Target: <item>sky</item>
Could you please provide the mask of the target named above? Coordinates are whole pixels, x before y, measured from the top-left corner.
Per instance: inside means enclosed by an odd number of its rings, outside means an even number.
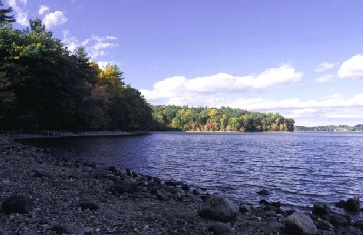
[[[22,29],[28,26],[29,19],[40,18],[52,34],[61,40],[70,51],[79,46],[85,47],[90,57],[102,66],[108,63],[117,64],[124,73],[125,82],[140,91],[150,104],[178,105],[218,107],[225,106],[245,109],[251,111],[279,113],[284,116],[295,119],[295,125],[313,126],[322,125],[354,125],[363,123],[363,1],[357,0],[175,0],[3,0],[4,6],[12,6],[17,20],[13,27]]]

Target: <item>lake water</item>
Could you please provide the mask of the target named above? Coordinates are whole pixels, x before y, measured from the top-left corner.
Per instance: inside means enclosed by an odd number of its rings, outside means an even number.
[[[123,137],[99,137],[41,139],[36,140],[37,144],[51,149],[52,152],[64,158],[89,162],[93,162],[102,167],[115,166],[121,169],[128,168],[140,173],[159,177],[164,180],[173,179],[206,189],[212,193],[217,193],[238,201],[256,204],[259,200],[264,199],[271,201],[281,201],[286,208],[291,207],[304,209],[312,206],[315,201],[327,202],[332,204],[340,200],[355,196],[362,198],[363,194],[363,133],[298,133],[155,133],[141,136]],[[268,196],[260,196],[255,193],[262,189],[266,189],[272,193]]]

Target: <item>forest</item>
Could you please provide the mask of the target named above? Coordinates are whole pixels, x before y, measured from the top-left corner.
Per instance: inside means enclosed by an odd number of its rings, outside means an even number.
[[[0,9],[0,130],[22,130],[26,131],[53,130],[79,131],[86,130],[122,130],[127,131],[150,130],[212,131],[294,131],[294,119],[285,118],[277,113],[260,113],[226,107],[218,108],[201,107],[197,108],[174,106],[151,106],[137,89],[125,84],[123,73],[117,65],[109,64],[102,68],[95,62],[91,60],[83,47],[79,47],[74,51],[69,51],[59,39],[53,37],[52,32],[48,32],[40,19],[30,20],[28,28],[22,30],[14,29],[12,24],[15,20],[11,8]]]
[[[152,121],[152,111],[150,106],[139,91],[124,83],[123,73],[117,65],[109,64],[103,68],[89,58],[84,48],[80,47],[71,52],[65,47],[59,39],[53,37],[51,32],[46,31],[40,19],[30,20],[30,26],[23,30],[15,30],[11,24],[15,20],[10,14],[12,9],[1,9],[0,14],[0,129],[35,130],[136,130],[149,129]]]
[[[171,130],[196,131],[236,131],[247,132],[270,131],[294,131],[294,120],[290,118],[285,118],[278,113],[268,113],[252,112],[241,109],[227,107],[215,108],[202,107],[196,108],[184,106],[161,106],[153,106],[154,129],[159,130]]]

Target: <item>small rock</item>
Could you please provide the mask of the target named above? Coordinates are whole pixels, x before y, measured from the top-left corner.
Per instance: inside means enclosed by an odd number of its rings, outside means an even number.
[[[225,198],[218,196],[210,196],[201,207],[201,208],[198,212],[200,216],[220,221],[225,222],[233,221],[237,216],[239,212],[239,208],[236,204]]]
[[[190,187],[186,184],[183,183],[181,186],[181,188],[185,191],[189,191],[190,189]]]
[[[25,214],[29,213],[32,208],[33,204],[33,200],[28,197],[21,195],[14,195],[5,200],[2,204],[2,208],[5,214],[16,213]]]
[[[219,222],[216,223],[211,225],[208,229],[208,231],[210,231],[217,235],[222,234],[231,234],[232,232],[232,228],[230,224],[223,223]]]
[[[87,210],[85,209],[92,210],[98,210],[99,208],[99,207],[96,203],[92,202],[82,202],[77,206],[81,207],[82,210]]]
[[[316,202],[315,201],[313,208],[312,214],[313,212],[313,214],[318,216],[327,215],[329,214],[331,210],[330,209],[326,203]]]
[[[108,166],[108,171],[110,171],[114,173],[116,173],[118,171],[116,167],[114,166],[110,166],[109,168]]]
[[[325,220],[321,220],[323,221],[318,221],[317,226],[319,229],[323,230],[332,231],[334,228],[332,224]]]
[[[198,190],[194,189],[192,191],[193,196],[194,195],[200,195],[200,192]]]
[[[174,187],[178,185],[178,182],[177,182],[173,180],[167,180],[169,181],[165,181],[164,185],[165,183],[165,185]]]
[[[33,177],[40,178],[46,178],[53,179],[53,175],[46,171],[42,170],[35,170],[33,176]]]
[[[80,235],[85,233],[86,231],[86,230],[83,226],[79,225],[71,224],[66,224],[62,225],[56,225],[52,227],[52,229],[55,233],[60,234],[73,234]]]
[[[240,204],[239,208],[239,212],[242,213],[250,212],[251,211],[251,207],[249,205],[245,204]]]
[[[264,189],[261,190],[256,193],[259,195],[270,195],[270,192],[268,190]]]
[[[358,197],[353,197],[355,198],[350,198],[345,202],[344,209],[350,212],[354,213],[358,213],[360,209],[360,202]]]
[[[132,193],[136,192],[138,188],[138,184],[137,181],[130,179],[126,179],[128,180],[120,181],[115,181],[113,185],[113,190],[120,193]]]
[[[270,211],[266,211],[265,214],[266,217],[276,217],[277,215],[276,211],[272,210],[268,210]]]
[[[294,235],[313,235],[317,234],[317,229],[311,218],[307,215],[303,213],[299,212],[296,212],[286,218],[285,225],[287,230],[289,234]]]

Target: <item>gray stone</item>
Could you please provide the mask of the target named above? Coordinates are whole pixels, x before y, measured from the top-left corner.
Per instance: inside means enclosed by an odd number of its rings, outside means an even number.
[[[217,235],[222,234],[231,234],[232,232],[232,228],[230,224],[223,223],[219,222],[216,223],[211,225],[208,229],[208,231],[210,231]]]
[[[33,204],[33,200],[28,197],[21,195],[14,195],[5,200],[2,204],[2,209],[6,215],[7,214],[16,213],[25,214],[29,213],[32,208]]]
[[[349,198],[344,204],[344,209],[350,212],[354,213],[358,213],[360,209],[360,202],[358,197],[353,197],[355,198]]]
[[[250,212],[251,211],[251,207],[249,205],[245,204],[240,204],[239,209],[240,212],[243,213]]]
[[[315,201],[313,208],[313,214],[316,215],[320,216],[322,215],[326,215],[330,213],[331,211],[327,204],[326,203],[316,202]]]
[[[349,220],[342,215],[338,214],[334,214],[330,216],[330,223],[336,226],[345,226],[349,224]]]
[[[224,222],[233,221],[237,216],[239,212],[239,208],[236,204],[225,198],[218,196],[210,196],[201,207],[199,211],[199,215],[203,217],[212,219]]]
[[[82,210],[87,210],[85,209],[92,210],[98,210],[99,208],[99,207],[96,203],[87,201],[85,202],[78,203],[80,204],[77,206],[81,207]]]
[[[312,235],[317,234],[317,229],[311,218],[307,215],[303,213],[299,212],[294,212],[294,213],[286,218],[285,225],[287,232],[292,235]]]
[[[261,190],[256,193],[259,195],[270,195],[270,192],[268,190],[264,189]]]
[[[63,224],[61,225],[56,225],[52,227],[52,229],[55,233],[60,234],[72,234],[81,235],[85,234],[86,230],[83,226],[79,225],[71,224]]]
[[[133,193],[137,191],[138,186],[138,182],[134,180],[130,179],[126,179],[128,180],[120,181],[115,181],[113,185],[114,192],[115,191],[121,193]]]

